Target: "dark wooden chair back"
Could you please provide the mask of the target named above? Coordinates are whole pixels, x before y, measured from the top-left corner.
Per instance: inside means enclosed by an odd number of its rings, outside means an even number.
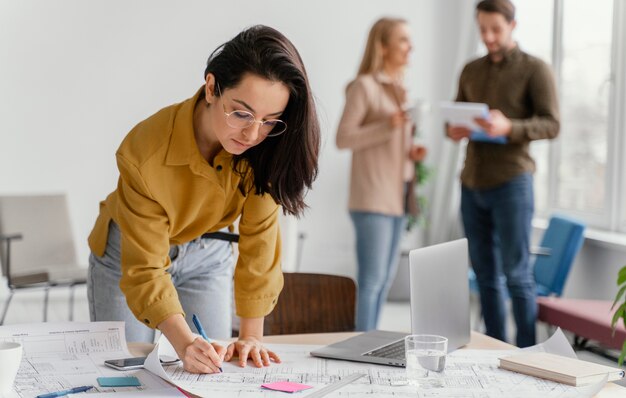
[[[354,331],[355,325],[356,283],[350,278],[336,275],[304,273],[284,273],[284,287],[279,297],[278,302],[272,313],[265,318],[264,329],[264,335],[343,332]]]

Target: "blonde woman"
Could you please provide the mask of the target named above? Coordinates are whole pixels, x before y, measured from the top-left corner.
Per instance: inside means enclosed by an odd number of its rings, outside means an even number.
[[[338,128],[336,140],[338,148],[352,150],[352,164],[349,205],[350,215],[355,228],[358,266],[358,281],[357,330],[365,331],[376,328],[381,308],[386,298],[397,269],[399,241],[406,223],[406,214],[417,211],[412,186],[414,179],[414,163],[422,160],[426,154],[426,148],[412,144],[413,125],[405,111],[407,107],[406,89],[403,84],[403,78],[412,48],[409,29],[405,20],[393,18],[382,18],[375,23],[370,31],[365,51],[356,79],[347,85],[345,108]]]

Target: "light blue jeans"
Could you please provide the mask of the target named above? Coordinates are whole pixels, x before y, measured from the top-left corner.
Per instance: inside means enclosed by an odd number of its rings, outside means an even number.
[[[356,322],[356,330],[365,331],[376,329],[382,306],[385,302],[396,274],[399,258],[399,243],[406,224],[406,216],[391,216],[378,213],[351,211],[350,215],[354,225],[356,236],[356,247],[358,266],[357,276],[358,288]]]
[[[232,324],[232,312],[231,312],[234,257],[229,242],[209,239],[197,239],[181,245],[171,246],[169,254],[172,263],[168,271],[176,288],[180,302],[186,314],[186,320],[192,331],[196,332],[191,319],[193,314],[197,314],[209,336],[221,339],[230,337]],[[126,304],[126,299],[119,286],[121,274],[120,265],[120,231],[118,225],[111,221],[106,249],[103,256],[99,257],[91,253],[89,260],[88,289],[88,297],[90,309],[90,317],[92,321],[126,321],[126,340],[133,342],[153,342],[155,332],[136,319]]]

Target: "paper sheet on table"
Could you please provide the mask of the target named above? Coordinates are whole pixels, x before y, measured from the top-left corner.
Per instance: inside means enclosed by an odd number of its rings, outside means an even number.
[[[514,354],[520,350],[458,350],[448,356],[445,371],[440,373],[432,373],[432,383],[418,388],[401,384],[406,380],[403,368],[324,359],[310,356],[309,352],[319,346],[267,344],[268,348],[281,355],[282,363],[258,369],[252,366],[241,368],[232,363],[223,363],[224,373],[212,375],[199,375],[185,372],[180,364],[164,367],[158,362],[158,355],[175,355],[175,351],[163,336],[146,361],[146,368],[185,390],[202,397],[217,396],[225,398],[238,397],[260,397],[264,398],[285,397],[285,393],[262,389],[261,384],[279,381],[289,381],[311,385],[315,388],[300,393],[303,398],[346,376],[356,373],[364,373],[368,375],[332,393],[328,397],[354,398],[362,396],[393,397],[408,395],[424,398],[445,397],[465,397],[498,398],[503,396],[516,398],[539,397],[558,397],[563,398],[592,396],[602,389],[605,382],[578,388],[498,369],[498,357]],[[543,343],[524,350],[536,350],[571,356],[575,354],[562,332],[558,330],[550,339]]]
[[[133,356],[128,351],[125,336],[124,322],[90,322],[86,323],[70,322],[59,322],[57,323],[45,323],[10,325],[0,327],[0,341],[11,341],[20,342],[23,346],[23,356],[12,393],[0,394],[0,398],[33,398],[40,394],[64,390],[78,386],[91,385],[95,387],[88,394],[102,392],[125,392],[168,389],[180,393],[177,389],[146,370],[118,371],[104,366],[104,360]],[[103,376],[136,376],[142,383],[141,387],[104,388],[99,386],[96,379]]]

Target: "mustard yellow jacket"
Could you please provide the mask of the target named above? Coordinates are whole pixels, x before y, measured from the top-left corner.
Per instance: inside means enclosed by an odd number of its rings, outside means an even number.
[[[234,276],[234,289],[237,314],[242,317],[261,317],[271,312],[283,285],[283,279],[280,264],[281,245],[278,220],[279,207],[269,194],[258,195],[253,192],[246,193],[244,186],[250,186],[249,175],[242,179],[231,167],[232,155],[222,150],[216,157],[212,166],[202,157],[195,142],[193,126],[193,109],[203,90],[199,90],[195,96],[183,102],[165,108],[140,123],[126,136],[116,154],[120,175],[117,188],[100,205],[100,212],[89,238],[89,246],[95,255],[102,256],[105,251],[110,220],[114,220],[121,229],[121,289],[125,295],[129,308],[140,321],[153,328],[172,314],[184,313],[167,269],[171,263],[168,253],[171,245],[188,242],[207,232],[217,231],[232,224],[239,216],[239,255]]]

